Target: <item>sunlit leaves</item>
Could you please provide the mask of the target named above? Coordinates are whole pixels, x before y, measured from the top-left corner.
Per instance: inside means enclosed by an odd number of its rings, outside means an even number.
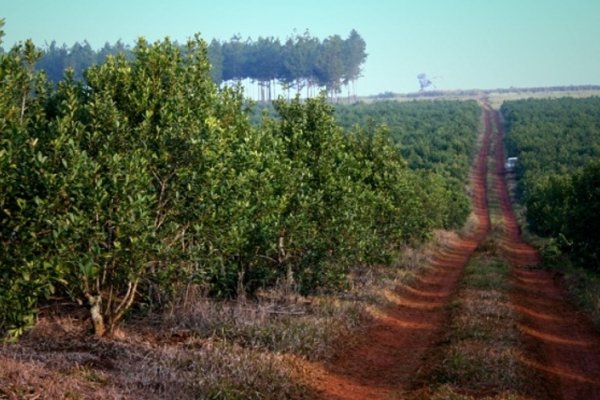
[[[304,101],[276,101],[277,118],[266,119],[260,127],[251,126],[240,89],[218,89],[211,79],[206,44],[196,36],[183,48],[167,39],[151,44],[140,38],[131,59],[116,55],[85,71],[83,81],[76,81],[70,71],[56,87],[47,87],[45,79],[31,68],[39,53],[29,44],[15,48],[1,59],[0,124],[0,235],[1,244],[0,331],[18,333],[33,320],[37,301],[57,294],[103,306],[99,312],[111,331],[129,308],[163,306],[173,299],[172,294],[189,284],[197,284],[207,293],[220,296],[242,296],[284,280],[289,288],[305,292],[344,288],[349,267],[374,262],[389,262],[402,244],[425,239],[434,228],[449,225],[451,190],[435,175],[411,171],[385,129],[366,127],[347,137],[337,125],[333,110],[324,97]]]

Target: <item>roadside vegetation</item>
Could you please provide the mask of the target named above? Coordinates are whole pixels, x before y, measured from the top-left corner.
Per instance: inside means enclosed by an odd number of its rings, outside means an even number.
[[[540,249],[545,265],[563,274],[575,302],[591,313],[596,323],[600,324],[600,228],[600,97],[583,99],[525,100],[504,103],[502,110],[507,129],[506,143],[509,156],[517,156],[519,159],[515,173],[516,184],[514,196],[520,205],[518,214],[526,224],[528,239]]]

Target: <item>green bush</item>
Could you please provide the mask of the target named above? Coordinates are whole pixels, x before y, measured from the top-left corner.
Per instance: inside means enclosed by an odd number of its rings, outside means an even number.
[[[88,303],[96,334],[111,333],[132,306],[144,304],[149,307],[164,305],[178,288],[193,282],[215,296],[242,296],[281,281],[302,292],[344,289],[350,266],[390,261],[403,243],[424,240],[434,228],[455,225],[464,220],[468,207],[457,187],[433,172],[410,170],[384,128],[364,127],[347,137],[335,121],[334,111],[324,98],[275,102],[276,116],[252,127],[240,89],[218,89],[211,79],[206,44],[196,36],[183,48],[167,40],[150,44],[140,38],[130,58],[109,56],[106,61],[85,71],[83,81],[75,81],[70,71],[56,87],[48,85],[43,74],[33,71],[40,53],[30,41],[0,56],[0,265],[0,333],[16,336],[33,321],[38,303],[58,293]]]
[[[534,233],[551,239],[544,254],[551,258],[558,258],[562,251],[575,257],[589,269],[598,269],[600,264],[600,244],[598,228],[600,220],[600,162],[600,98],[593,97],[586,99],[524,100],[504,103],[502,110],[508,126],[507,145],[510,155],[518,156],[517,176],[519,180],[519,192],[527,210],[527,220],[529,227]]]

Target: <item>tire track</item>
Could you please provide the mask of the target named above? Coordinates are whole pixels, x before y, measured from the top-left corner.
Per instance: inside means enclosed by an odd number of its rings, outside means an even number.
[[[319,366],[313,376],[311,384],[321,399],[348,400],[381,399],[400,396],[408,390],[412,379],[419,368],[428,350],[437,345],[449,317],[448,306],[454,295],[466,264],[490,228],[486,190],[487,160],[491,141],[492,123],[491,115],[485,113],[485,130],[480,148],[470,174],[472,203],[476,222],[473,232],[462,238],[457,237],[438,250],[432,259],[432,268],[411,286],[400,287],[389,296],[394,306],[384,311],[357,341],[335,357],[329,364]]]

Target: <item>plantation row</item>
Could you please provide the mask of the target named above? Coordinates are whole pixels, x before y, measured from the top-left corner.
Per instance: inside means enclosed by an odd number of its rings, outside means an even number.
[[[551,238],[551,245],[578,258],[585,266],[596,270],[600,269],[600,97],[586,99],[526,100],[505,102],[501,109],[508,128],[506,142],[509,156],[519,156],[516,172],[519,183],[519,192],[527,209],[527,219],[530,229],[541,236]]]
[[[375,262],[388,263],[403,244],[425,239],[434,228],[461,225],[466,213],[456,214],[455,194],[442,174],[410,170],[383,128],[367,127],[347,136],[336,124],[332,109],[323,98],[306,101],[274,102],[277,116],[252,127],[241,92],[227,88],[219,90],[211,78],[206,45],[199,37],[189,42],[185,51],[167,40],[153,44],[139,40],[130,59],[119,55],[87,70],[83,82],[68,76],[56,86],[49,84],[43,72],[36,72],[34,66],[41,54],[30,41],[0,56],[0,265],[0,334],[15,336],[34,321],[38,302],[58,296],[88,303],[97,334],[112,330],[130,308],[166,307],[184,287],[195,285],[206,293],[219,296],[243,296],[278,283],[303,292],[343,288],[350,268]]]
[[[475,101],[432,101],[410,102],[383,101],[371,103],[358,103],[350,105],[336,105],[336,118],[341,126],[349,130],[356,126],[385,125],[393,141],[399,145],[401,154],[411,169],[422,169],[434,171],[448,177],[454,178],[463,185],[467,183],[469,170],[476,151],[477,132],[481,110]],[[460,192],[464,194],[462,186]]]
[[[470,203],[465,189],[468,179],[468,172],[476,150],[477,132],[481,110],[475,101],[428,101],[410,102],[383,101],[371,103],[358,103],[350,105],[336,104],[334,115],[339,125],[351,136],[356,129],[359,135],[362,130],[382,127],[386,130],[410,169],[417,171],[428,171],[444,177],[445,185],[453,199],[452,219],[457,227],[466,217],[470,210]],[[253,125],[260,125],[263,116],[276,117],[275,109],[271,105],[258,104],[250,115]]]

